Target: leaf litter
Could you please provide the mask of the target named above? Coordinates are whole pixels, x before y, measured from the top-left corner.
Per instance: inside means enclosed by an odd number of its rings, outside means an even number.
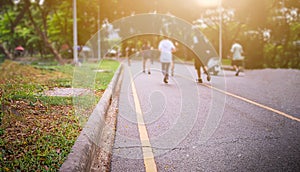
[[[58,78],[66,78],[67,81],[72,77],[57,71],[47,71],[35,68],[29,65],[24,65],[10,61],[6,61],[1,65],[0,82],[1,109],[0,124],[0,171],[26,171],[30,170],[39,171],[56,171],[64,161],[82,128],[77,116],[75,115],[73,106],[69,103],[63,104],[70,99],[63,99],[54,104],[48,100],[48,102],[43,100],[43,92],[56,88]],[[80,90],[82,95],[84,91]]]

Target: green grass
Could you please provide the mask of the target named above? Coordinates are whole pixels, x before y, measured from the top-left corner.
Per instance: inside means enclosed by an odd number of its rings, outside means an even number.
[[[105,90],[110,81],[114,74],[114,73],[117,69],[119,65],[119,63],[114,62],[116,61],[109,60],[105,60],[100,63],[99,68],[103,70],[107,70],[109,72],[101,73],[97,72],[95,80],[96,90]]]
[[[231,59],[222,59],[221,63],[222,61],[222,65],[231,66]]]
[[[75,118],[72,124],[67,123],[61,119],[59,120],[51,122],[53,126],[58,126],[60,129],[53,132],[47,132],[39,130],[35,131],[34,135],[30,135],[21,141],[17,140],[10,143],[10,144],[14,145],[9,147],[11,149],[1,150],[5,153],[9,153],[15,157],[12,161],[2,161],[4,162],[2,170],[7,171],[5,170],[12,171],[10,170],[16,171],[20,170],[21,171],[57,171],[66,158],[70,150],[74,143],[80,128]],[[18,147],[23,148],[18,150]],[[73,119],[76,116],[72,116]]]
[[[3,63],[5,58],[6,57],[2,54],[0,54],[0,63]]]
[[[1,103],[0,120],[0,171],[57,171],[64,161],[69,153],[82,128],[80,116],[75,115],[75,111],[73,105],[74,102],[72,97],[56,97],[44,96],[43,91],[58,87],[73,87],[76,68],[71,65],[38,65],[38,63],[31,65],[26,65],[8,61],[4,61],[0,66],[0,99]],[[104,92],[119,65],[117,61],[105,60],[98,64],[94,63],[85,64],[87,69],[89,69],[91,76],[84,76],[90,79],[94,85],[90,87],[96,92]],[[102,95],[97,93],[93,101],[89,97],[81,96],[84,103],[80,102],[75,102],[92,109]],[[98,69],[104,69],[112,72],[102,73],[97,73],[93,71]]]

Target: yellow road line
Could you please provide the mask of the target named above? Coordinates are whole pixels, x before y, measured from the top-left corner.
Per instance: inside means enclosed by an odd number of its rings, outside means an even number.
[[[213,89],[222,93],[236,98],[242,100],[251,104],[253,104],[260,107],[276,113],[280,115],[295,121],[300,122],[300,119],[293,116],[287,114],[278,110],[272,108],[261,104],[245,98],[231,93],[225,91],[214,87],[210,85],[204,84],[202,84],[209,88]]]
[[[143,114],[141,108],[138,96],[136,90],[132,75],[131,71],[129,69],[129,74],[131,83],[133,96],[135,105],[135,110],[136,110],[138,126],[139,134],[142,146],[143,155],[145,168],[146,172],[157,172],[157,169],[153,153],[149,139],[146,126],[143,118]]]

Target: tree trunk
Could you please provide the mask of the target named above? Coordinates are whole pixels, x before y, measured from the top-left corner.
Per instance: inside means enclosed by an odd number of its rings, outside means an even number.
[[[8,51],[7,50],[0,42],[0,52],[4,53],[4,55],[7,56],[5,57],[10,59],[13,60],[13,55]]]
[[[23,18],[25,14],[29,10],[30,3],[25,3],[25,6],[23,8],[16,17],[14,21],[11,21],[11,31],[14,32],[15,28]]]
[[[26,11],[28,12],[29,18],[35,29],[42,39],[46,47],[48,47],[50,51],[54,56],[57,61],[61,64],[64,64],[64,62],[61,56],[51,44],[47,36],[40,28],[41,27],[38,27],[33,17],[32,16],[31,12],[30,10]]]

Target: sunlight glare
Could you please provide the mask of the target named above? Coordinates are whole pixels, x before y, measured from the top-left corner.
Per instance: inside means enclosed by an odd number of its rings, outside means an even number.
[[[212,7],[220,5],[221,1],[222,0],[198,0],[199,5],[205,7]]]

